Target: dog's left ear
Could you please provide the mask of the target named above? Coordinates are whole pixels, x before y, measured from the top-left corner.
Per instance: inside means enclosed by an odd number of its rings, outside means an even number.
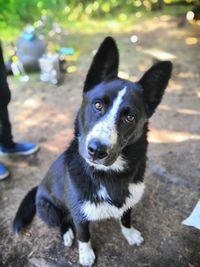
[[[169,61],[162,61],[152,66],[143,76],[138,83],[142,86],[143,90],[144,102],[145,100],[148,117],[151,117],[157,107],[161,101],[165,88],[166,88],[171,75],[172,69],[172,63]]]
[[[94,58],[87,75],[86,78],[83,91],[86,92],[99,83],[105,80],[116,78],[118,73],[119,60],[119,56],[117,46],[113,38],[111,37],[106,37],[100,46]]]

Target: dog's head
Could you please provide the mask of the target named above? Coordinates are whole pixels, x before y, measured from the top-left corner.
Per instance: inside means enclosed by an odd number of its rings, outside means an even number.
[[[82,105],[78,115],[79,133],[78,132],[79,146],[79,153],[89,164],[94,166],[98,169],[119,169],[123,168],[123,163],[122,152],[125,147],[133,143],[142,135],[144,126],[150,116],[151,117],[161,100],[171,74],[172,68],[171,62],[165,61],[152,66],[143,76],[139,81],[135,83],[118,77],[119,53],[115,42],[111,37],[107,37],[100,46],[94,58],[85,80]]]

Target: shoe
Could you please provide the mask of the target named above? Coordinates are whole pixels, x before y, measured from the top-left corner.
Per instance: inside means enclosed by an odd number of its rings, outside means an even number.
[[[0,180],[2,180],[8,177],[10,173],[9,172],[7,168],[1,163],[0,164]]]
[[[13,148],[7,148],[0,146],[0,154],[1,156],[12,155],[30,155],[34,153],[39,150],[39,146],[37,144],[27,143],[15,143],[15,147]]]

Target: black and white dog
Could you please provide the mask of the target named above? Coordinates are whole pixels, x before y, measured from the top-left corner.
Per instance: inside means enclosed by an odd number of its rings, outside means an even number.
[[[79,261],[82,266],[92,266],[95,260],[95,255],[90,242],[89,223],[92,221],[110,218],[117,218],[120,223],[122,233],[130,245],[140,245],[143,241],[141,233],[131,226],[131,209],[141,198],[145,188],[143,180],[146,162],[148,121],[154,112],[161,100],[172,71],[172,63],[167,61],[158,63],[150,68],[136,84],[118,77],[119,54],[115,41],[111,37],[107,37],[102,43],[93,60],[84,84],[82,105],[76,117],[74,138],[69,147],[52,165],[40,185],[34,188],[26,195],[17,212],[13,225],[14,232],[18,233],[30,223],[35,213],[48,225],[59,227],[66,246],[71,246],[74,238],[74,229],[76,230],[79,248]]]

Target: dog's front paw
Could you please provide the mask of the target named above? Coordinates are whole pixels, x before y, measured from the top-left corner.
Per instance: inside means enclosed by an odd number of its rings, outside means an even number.
[[[123,226],[121,226],[122,232],[122,233],[127,241],[128,241],[129,245],[135,245],[140,246],[143,242],[144,240],[140,232],[133,227],[129,228],[127,228]]]
[[[86,266],[91,267],[94,263],[95,259],[95,255],[90,242],[80,242],[79,240],[79,262],[82,266]]]
[[[63,236],[64,245],[68,247],[70,247],[72,245],[74,237],[74,234],[71,228],[68,229],[68,230]]]

